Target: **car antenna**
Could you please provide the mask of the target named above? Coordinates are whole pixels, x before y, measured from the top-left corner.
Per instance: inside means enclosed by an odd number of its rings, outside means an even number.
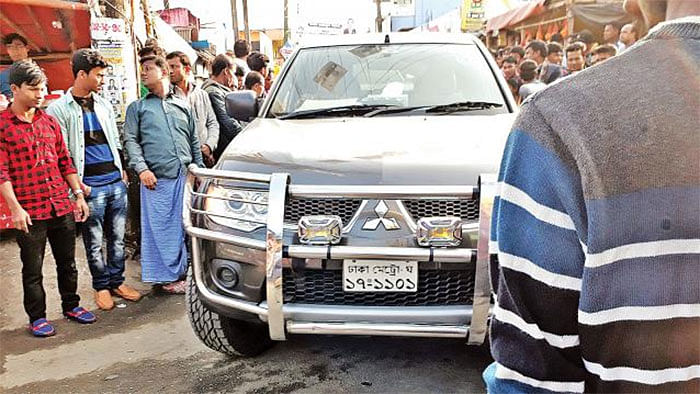
[[[390,42],[389,34],[386,34],[384,39],[384,43],[387,44],[391,43]]]

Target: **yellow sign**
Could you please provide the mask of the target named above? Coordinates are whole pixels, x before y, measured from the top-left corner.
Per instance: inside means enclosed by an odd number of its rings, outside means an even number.
[[[462,31],[477,31],[482,29],[484,20],[484,4],[486,0],[463,0],[463,3],[461,11],[461,27]]]

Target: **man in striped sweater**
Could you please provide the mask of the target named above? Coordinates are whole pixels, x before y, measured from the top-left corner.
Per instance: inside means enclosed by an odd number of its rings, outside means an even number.
[[[491,327],[491,347],[495,362],[483,374],[490,392],[653,392],[700,392],[700,16],[700,0],[626,0],[626,10],[639,10],[648,26],[656,25],[644,39],[620,56],[554,84],[527,100],[507,142],[499,177],[501,192],[494,202],[491,251],[498,254],[498,264],[491,265],[492,280],[497,296]]]

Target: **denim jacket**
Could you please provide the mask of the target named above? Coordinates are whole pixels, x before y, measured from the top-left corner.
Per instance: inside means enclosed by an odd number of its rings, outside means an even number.
[[[74,100],[71,87],[66,94],[49,105],[46,112],[58,120],[66,144],[69,150],[80,179],[83,179],[85,163],[85,143],[83,117],[82,107]],[[117,128],[115,116],[111,104],[97,94],[92,93],[94,101],[94,111],[106,137],[116,166],[121,171],[123,170],[119,152],[122,148],[119,132]]]

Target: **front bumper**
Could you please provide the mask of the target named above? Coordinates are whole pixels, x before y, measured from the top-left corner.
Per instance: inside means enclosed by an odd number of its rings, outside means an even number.
[[[441,248],[336,246],[283,245],[283,215],[286,198],[293,196],[337,196],[382,199],[414,198],[428,196],[468,198],[476,192],[475,188],[452,186],[436,192],[433,188],[411,187],[364,186],[348,188],[290,186],[288,174],[265,175],[201,169],[191,166],[186,187],[183,214],[185,228],[192,241],[193,271],[198,291],[204,302],[219,309],[230,309],[257,315],[261,321],[267,322],[272,340],[285,340],[287,333],[300,334],[377,335],[466,338],[472,344],[480,344],[484,340],[490,304],[490,284],[488,278],[488,240],[491,209],[495,192],[495,179],[491,176],[482,176],[479,189],[481,196],[479,235],[476,249],[458,248],[451,249]],[[416,307],[335,306],[300,304],[285,304],[283,300],[282,275],[283,259],[362,259],[407,260],[475,264],[476,273],[473,305]],[[256,240],[215,231],[193,225],[192,215],[201,212],[192,209],[194,177],[267,183],[269,187],[268,212],[266,241]],[[265,252],[265,283],[266,301],[257,303],[219,294],[208,288],[205,280],[201,244],[202,239]]]

